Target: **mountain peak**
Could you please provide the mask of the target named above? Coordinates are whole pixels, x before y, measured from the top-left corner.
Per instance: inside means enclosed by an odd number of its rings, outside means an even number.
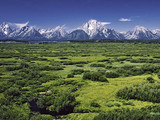
[[[142,26],[137,26],[131,31],[127,32],[125,36],[127,40],[128,39],[138,39],[149,40],[158,39],[158,36],[153,34],[152,31],[151,31],[148,29]]]
[[[108,29],[105,27],[106,23],[104,22],[100,22],[96,20],[92,19],[90,20],[82,26],[79,28],[77,29],[80,29],[84,31],[92,38],[94,37],[92,36],[96,36],[99,32],[105,30],[103,29]]]
[[[94,19],[91,19],[87,22],[90,23],[97,23],[98,21]]]
[[[12,30],[9,25],[5,22],[3,22],[0,26],[0,30],[3,34],[8,35],[12,32]]]
[[[9,23],[11,22],[8,23],[11,28],[11,29],[15,30],[13,29],[21,29],[21,28],[26,26],[30,23],[29,22],[23,23]]]
[[[4,26],[8,23],[5,22],[4,21],[1,25],[2,26]]]
[[[134,31],[143,31],[144,32],[149,30],[143,26],[138,26],[140,25],[136,26],[135,25]]]
[[[44,29],[40,29],[38,30],[40,34],[44,36],[45,38],[50,39],[57,39],[55,40],[64,38],[67,34],[67,32],[62,28],[64,27],[58,26],[57,27],[50,29],[46,30]]]
[[[160,33],[160,29],[155,29],[151,31],[154,33],[155,34]]]
[[[55,30],[62,29],[62,27],[60,26],[58,26],[54,28]]]

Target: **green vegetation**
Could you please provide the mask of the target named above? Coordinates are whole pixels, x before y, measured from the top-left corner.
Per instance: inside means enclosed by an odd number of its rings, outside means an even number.
[[[160,44],[150,44],[134,42],[132,43],[62,43],[40,44],[0,44],[0,111],[1,115],[0,120],[52,120],[56,119],[77,120],[116,120],[120,119],[125,120],[160,120],[160,64],[159,66],[160,58]]]
[[[140,84],[135,84],[129,87],[125,87],[117,92],[117,96],[118,96],[124,99],[136,99],[144,101],[149,101],[153,102],[160,103],[160,83],[155,84],[151,83],[138,83]]]
[[[113,111],[103,112],[99,113],[99,115],[94,117],[94,120],[122,120],[120,119],[125,120],[159,120],[160,118],[160,114],[159,110],[160,106],[156,106],[156,107],[150,110],[151,109],[145,108],[139,109],[135,109],[131,110],[127,108],[126,110],[126,108],[111,110]]]
[[[85,72],[83,76],[83,79],[86,80],[86,79],[94,81],[108,82],[110,82],[106,79],[105,75],[104,75],[100,72]]]

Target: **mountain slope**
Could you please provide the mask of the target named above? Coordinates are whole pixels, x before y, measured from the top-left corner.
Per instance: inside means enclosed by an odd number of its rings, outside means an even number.
[[[11,33],[13,32],[13,31],[9,25],[10,24],[8,24],[4,22],[0,25],[0,34],[3,36],[7,36]]]
[[[84,31],[82,30],[76,30],[67,35],[66,39],[69,40],[88,40],[89,38],[88,34]]]
[[[108,39],[116,39],[121,40],[119,39],[124,39],[124,35],[118,32],[117,32],[113,29],[106,29],[108,30],[104,32],[104,34],[107,40]]]
[[[36,30],[35,29],[34,27],[25,26],[21,28],[16,30],[12,33],[9,35],[9,38],[21,40],[41,40],[45,38]]]
[[[136,26],[133,30],[126,33],[125,38],[128,39],[132,39],[133,40],[138,39],[147,40],[151,40],[158,39],[158,36],[152,33],[153,32],[148,29],[142,26]]]
[[[64,39],[64,38],[67,34],[67,33],[62,27],[58,26],[56,28],[52,29],[44,30],[46,29],[40,29],[39,32],[42,36],[50,40],[59,40]]]
[[[152,34],[153,33],[159,37],[160,40],[160,29],[154,29],[156,30],[152,30]]]

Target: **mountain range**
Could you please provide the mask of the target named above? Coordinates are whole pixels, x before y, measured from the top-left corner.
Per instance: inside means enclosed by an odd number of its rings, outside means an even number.
[[[93,40],[112,39],[121,40],[125,39],[132,40],[156,40],[160,39],[160,29],[150,30],[142,26],[137,26],[132,30],[129,31],[125,33],[121,33],[114,30],[115,29],[110,29],[106,27],[106,23],[104,22],[100,22],[96,20],[89,20],[89,21],[76,29],[70,32],[66,31],[63,27],[59,26],[55,27],[57,28],[49,29],[36,29],[32,26],[28,26],[28,22],[23,24],[10,23],[4,22],[0,25],[0,39],[7,39],[26,40],[51,40],[55,41],[62,40],[89,40],[89,39]]]

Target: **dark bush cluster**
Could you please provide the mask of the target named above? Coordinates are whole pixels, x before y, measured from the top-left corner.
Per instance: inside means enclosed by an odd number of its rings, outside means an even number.
[[[110,82],[106,79],[105,75],[100,72],[85,72],[83,76],[83,79],[86,79],[94,81],[106,82]]]
[[[160,67],[159,65],[147,64],[143,65],[142,66],[138,68],[135,66],[125,66],[118,68],[115,69],[115,73],[120,75],[121,76],[132,76],[145,74],[156,73],[159,71]]]
[[[160,60],[158,59],[153,59],[143,58],[139,58],[137,59],[131,59],[130,62],[133,63],[160,63]]]
[[[160,106],[156,105],[158,106],[153,106],[155,107],[149,106],[151,107],[153,108],[151,110],[146,107],[147,108],[136,109],[122,108],[116,109],[106,112],[100,112],[99,115],[95,116],[93,120],[159,120],[160,118],[160,113],[159,109],[157,109],[159,106],[160,109]]]
[[[52,70],[56,70],[54,71],[59,70],[63,70],[65,68],[62,66],[50,66],[42,65],[44,66],[39,66],[39,70],[45,70],[47,71]]]
[[[115,72],[106,72],[105,76],[108,78],[118,78],[119,76],[120,75]]]
[[[18,119],[25,120],[29,120],[30,118],[30,110],[28,105],[27,104],[21,105],[17,105],[13,104],[15,105],[9,105],[7,106],[3,105],[0,107],[0,111],[1,115],[0,120],[20,120]]]
[[[70,65],[83,64],[88,64],[88,62],[84,61],[79,61],[75,62],[71,61],[63,61],[61,62],[65,65]]]
[[[160,103],[160,84],[156,83],[149,83],[145,82],[147,83],[136,84],[129,87],[124,87],[124,88],[119,90],[116,95],[121,98],[126,99],[135,99],[144,101],[148,101],[158,103]]]
[[[74,78],[74,74],[71,73],[67,75],[67,78]]]
[[[147,80],[149,83],[154,83],[155,81],[152,77],[148,77]]]
[[[158,72],[157,75],[160,80],[160,72]]]
[[[95,63],[94,63],[89,66],[91,67],[105,67],[105,64]]]
[[[81,74],[85,71],[82,69],[75,69],[71,71],[73,75],[76,75]]]
[[[100,107],[100,106],[97,102],[93,101],[92,101],[90,105],[90,106],[95,107]]]
[[[72,92],[68,90],[66,91],[62,91],[57,89],[56,91],[55,88],[52,92],[52,94],[47,96],[42,96],[39,100],[38,98],[38,102],[37,102],[39,106],[40,107],[48,109],[50,111],[54,112],[56,116],[56,114],[61,114],[63,114],[61,115],[73,112],[74,108],[77,104],[76,99],[75,101],[75,96],[71,93]]]
[[[14,65],[8,66],[5,68],[9,71],[11,71],[18,70],[24,68],[28,68],[29,66],[30,65],[26,63],[22,63],[19,65]]]

